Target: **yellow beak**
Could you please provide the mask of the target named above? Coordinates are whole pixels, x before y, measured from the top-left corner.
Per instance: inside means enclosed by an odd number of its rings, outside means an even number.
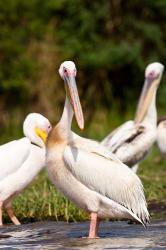
[[[37,135],[38,136],[42,139],[45,144],[47,137],[47,133],[39,128],[37,127],[36,126],[35,131]]]

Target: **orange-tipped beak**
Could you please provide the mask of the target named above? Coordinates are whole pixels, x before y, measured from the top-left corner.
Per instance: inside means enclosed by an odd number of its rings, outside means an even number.
[[[75,78],[73,75],[69,75],[65,77],[65,81],[67,84],[68,88],[67,95],[69,95],[69,99],[73,108],[74,113],[76,118],[76,120],[80,129],[83,130],[84,128],[84,119],[81,105],[77,89]]]

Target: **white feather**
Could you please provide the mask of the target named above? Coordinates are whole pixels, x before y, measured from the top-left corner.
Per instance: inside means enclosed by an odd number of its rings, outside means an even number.
[[[82,137],[81,137],[73,132],[72,133],[72,137],[71,135],[72,140],[70,141],[70,145],[76,147],[77,147],[85,151],[90,152],[88,151],[93,152],[97,154],[106,158],[107,159],[115,161],[121,163],[121,161],[117,158],[115,154],[112,154],[110,150],[107,148],[102,146],[99,142],[89,139]]]
[[[31,144],[28,138],[21,138],[23,139],[16,140],[5,144],[1,146],[0,147],[0,163],[1,167],[0,176],[0,180],[1,180],[5,177],[14,172],[20,167],[27,158],[29,155],[31,147]]]
[[[134,122],[132,121],[127,121],[112,132],[105,138],[104,139],[101,143],[103,145],[110,148],[112,152],[114,151],[127,140],[133,135],[137,132],[135,126]]]
[[[51,125],[47,118],[37,113],[30,113],[26,118],[24,122],[24,132],[27,136],[27,137],[14,141],[7,143],[4,145],[0,146],[1,171],[0,174],[0,203],[1,201],[6,208],[11,202],[12,198],[21,192],[34,178],[38,173],[45,165],[45,146],[43,141],[39,137],[36,133],[36,128],[41,130],[48,134],[51,129]],[[36,144],[36,145],[31,144],[31,139]]]
[[[156,139],[156,128],[151,125],[152,124],[147,123],[135,124],[134,121],[128,121],[121,126],[119,127],[109,135],[101,142],[102,145],[106,147],[120,159],[121,161],[129,166],[132,166],[140,162],[147,155]]]
[[[152,92],[151,99],[147,107],[147,109],[143,118],[139,123],[134,121],[130,121],[126,122],[111,133],[101,142],[102,145],[108,147],[111,152],[115,153],[118,158],[124,163],[131,167],[136,164],[143,160],[150,150],[157,137],[156,123],[157,123],[156,99],[157,88],[158,88],[163,73],[164,67],[162,64],[156,62],[151,64],[146,67],[145,72],[145,81],[138,105],[137,112],[144,106],[142,102],[144,99],[143,94],[146,88],[149,79],[153,79],[152,83],[154,87]]]
[[[47,141],[46,166],[51,180],[60,191],[80,207],[90,213],[96,213],[97,217],[102,218],[124,218],[135,219],[145,225],[149,218],[149,216],[141,182],[139,178],[134,173],[106,148],[94,141],[80,137],[71,131],[71,124],[73,115],[73,98],[78,101],[78,95],[71,95],[72,101],[66,96],[65,104],[62,116],[59,123],[54,127]],[[59,72],[62,78],[66,73],[66,69],[63,67],[68,67],[67,69],[73,76],[75,71],[74,65],[69,62],[65,62],[60,67]],[[90,228],[90,237],[95,237],[93,230]],[[80,120],[83,120],[82,115],[79,119],[78,115],[77,120],[80,126]],[[77,116],[77,107],[74,110]],[[75,93],[77,93],[77,89],[74,89]],[[65,81],[68,85],[71,83]]]
[[[157,131],[157,144],[162,155],[166,160],[166,118],[164,119],[158,124]]]
[[[26,160],[19,165],[19,167],[16,171],[11,173],[2,180],[0,182],[0,199],[1,201],[5,201],[9,199],[12,195],[12,197],[20,193],[34,178],[45,165],[45,149],[39,147],[32,144],[30,147],[30,151],[28,156]]]
[[[65,149],[63,157],[67,167],[78,180],[86,186],[92,190],[99,193],[104,196],[122,205],[131,211],[140,218],[144,223],[148,218],[148,213],[144,196],[143,192],[143,188],[141,183],[138,177],[125,165],[119,161],[105,159],[105,154],[102,156],[101,150],[97,151],[95,147],[92,151],[86,152],[77,147],[67,146]]]

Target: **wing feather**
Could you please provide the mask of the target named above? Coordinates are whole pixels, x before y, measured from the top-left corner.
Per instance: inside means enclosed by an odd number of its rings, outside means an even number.
[[[129,121],[125,123],[110,134],[101,142],[102,145],[108,147],[114,154],[118,149],[120,147],[127,142],[131,142],[134,138],[144,132],[145,129],[143,125],[141,124],[136,125],[133,121]]]
[[[88,152],[77,148],[72,146],[67,146],[64,152],[64,159],[66,166],[78,180],[89,188],[115,201],[124,206],[130,210],[134,213],[145,223],[148,219],[148,213],[145,199],[143,191],[143,187],[139,178],[125,165],[119,161],[109,160],[105,158],[105,155],[101,157],[102,153],[99,155],[97,150],[97,154],[92,152]]]
[[[18,169],[23,163],[27,158],[30,152],[31,144],[28,138],[23,138],[22,139],[16,140],[5,144],[1,146],[0,147],[0,163],[1,167],[0,176],[0,180],[1,180]]]
[[[45,165],[45,149],[31,144],[31,149],[29,154],[26,160],[22,163],[18,169],[8,175],[0,181],[0,197],[1,201],[5,201],[6,200],[12,195],[12,196],[17,194],[21,192],[35,177],[39,172]]]
[[[74,147],[76,147],[85,151],[89,152],[94,153],[103,157],[107,159],[121,163],[121,161],[113,154],[112,153],[109,149],[103,146],[103,145],[96,141],[90,139],[84,138],[79,136],[73,132],[72,133],[72,140],[70,141],[70,145]]]

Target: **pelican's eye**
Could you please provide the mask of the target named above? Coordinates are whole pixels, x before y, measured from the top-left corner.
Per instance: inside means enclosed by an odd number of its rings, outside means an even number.
[[[63,68],[64,74],[67,75],[68,73],[67,69],[65,68]]]
[[[153,79],[158,78],[159,74],[160,73],[158,73],[154,70],[153,70],[149,72],[147,77],[150,79]]]
[[[65,83],[68,84],[68,79],[69,75],[68,71],[64,66],[63,68],[63,78]]]
[[[48,125],[48,132],[50,132],[52,128],[52,126],[50,125]]]

